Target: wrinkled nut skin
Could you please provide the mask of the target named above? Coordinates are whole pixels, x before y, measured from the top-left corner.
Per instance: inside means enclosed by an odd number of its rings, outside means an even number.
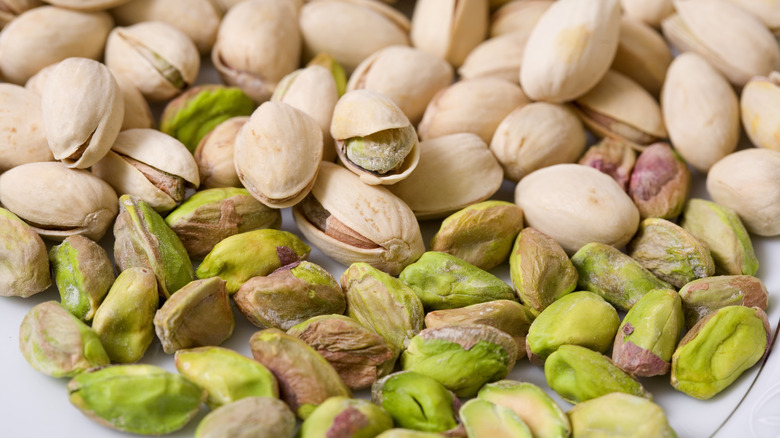
[[[46,246],[40,236],[16,215],[4,208],[0,208],[0,239],[4,244],[0,249],[0,258],[3,262],[0,266],[0,296],[17,296],[26,298],[48,289],[51,284],[52,279],[49,273],[49,261],[46,251]]]
[[[637,159],[631,177],[628,192],[638,209],[642,218],[655,217],[667,219],[672,219],[678,216],[682,211],[691,189],[691,174],[686,164],[678,154],[666,143],[656,143],[646,148]]]
[[[677,435],[670,425],[664,411],[661,407],[645,398],[627,394],[616,392],[579,403],[572,408],[568,413],[572,428],[572,436],[630,436],[638,438],[677,438]]]
[[[372,401],[387,411],[393,419],[394,423],[399,427],[428,432],[445,432],[453,429],[458,426],[458,413],[459,399],[441,384],[432,378],[412,371],[400,371],[385,377],[376,382],[371,389]]]
[[[529,382],[521,382],[510,380],[503,380],[487,384],[481,388],[478,394],[478,398],[513,410],[527,425],[535,437],[565,438],[571,435],[571,427],[568,416],[561,409],[556,402],[539,387]]]
[[[584,165],[592,167],[610,176],[626,191],[628,190],[630,178],[636,161],[636,153],[627,142],[609,137],[605,137],[599,143],[588,148],[583,156],[578,163]]]
[[[384,431],[393,427],[393,420],[385,410],[367,400],[350,398],[343,396],[336,396],[325,401],[312,412],[303,422],[298,434],[302,438],[328,438],[334,436],[349,438],[354,438],[375,436]]]
[[[19,330],[19,347],[22,354],[31,366],[42,373],[54,377],[72,377],[91,368],[108,365],[110,360],[95,332],[55,301],[48,301],[35,306],[25,315]]]
[[[533,436],[530,430],[523,420],[511,409],[479,398],[475,398],[464,403],[459,412],[459,414],[467,435],[476,437],[483,436],[495,436],[495,434],[520,438],[532,438]]]
[[[695,280],[685,285],[680,289],[679,294],[682,300],[683,311],[685,316],[685,323],[688,328],[692,328],[695,324],[710,314],[723,307],[734,305],[740,305],[748,307],[756,307],[763,310],[767,309],[769,296],[767,288],[759,278],[747,275],[725,275]]]
[[[0,171],[5,171],[22,164],[43,161],[50,161],[54,159],[46,138],[40,106],[40,97],[35,93],[17,85],[4,83],[0,85],[0,110],[4,115],[0,122]]]
[[[412,18],[410,37],[414,46],[426,52],[445,60],[455,67],[459,67],[464,61],[469,53],[484,40],[487,34],[489,23],[489,0],[471,0],[456,2],[444,2],[437,0],[420,0],[416,3]]]
[[[236,171],[234,161],[234,145],[235,139],[240,129],[250,117],[235,117],[224,121],[215,127],[202,138],[195,151],[194,156],[198,165],[201,182],[204,188],[234,187],[242,187]]]
[[[285,403],[277,399],[269,397],[248,397],[216,409],[205,416],[198,426],[195,432],[195,438],[291,438],[294,434],[296,423],[295,416]]]

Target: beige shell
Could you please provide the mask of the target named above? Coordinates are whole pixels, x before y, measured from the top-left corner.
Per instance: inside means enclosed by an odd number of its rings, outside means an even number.
[[[530,33],[522,31],[517,31],[488,39],[472,50],[467,57],[458,71],[461,79],[469,79],[483,77],[495,77],[519,84],[519,74],[526,44]]]
[[[239,87],[258,103],[264,102],[270,98],[278,82],[286,75],[294,71],[300,65],[301,41],[296,12],[291,3],[272,0],[253,0],[237,4],[223,17],[211,55],[212,62],[226,84]]]
[[[81,57],[98,59],[102,56],[108,34],[113,26],[113,19],[106,12],[81,12],[49,6],[42,6],[22,13],[0,32],[0,78],[10,83],[23,84],[42,68],[70,57]]]
[[[612,69],[626,75],[638,83],[654,96],[659,95],[668,67],[672,60],[672,54],[665,40],[656,30],[642,22],[623,17],[620,27],[620,36],[618,49],[612,64]]]
[[[752,76],[765,76],[778,68],[780,61],[780,49],[773,35],[758,19],[739,7],[725,0],[706,0],[684,1],[675,0],[677,13],[662,22],[663,33],[673,46],[681,52],[692,51],[700,55],[723,74],[735,86],[742,87]]]
[[[742,124],[752,143],[756,146],[780,151],[780,136],[777,129],[780,125],[780,73],[773,72],[767,77],[758,77],[754,78],[746,84],[742,91],[740,102]]]
[[[431,100],[418,127],[418,133],[421,139],[425,140],[459,132],[470,132],[479,136],[485,143],[489,144],[497,127],[504,118],[514,109],[530,102],[518,85],[498,78],[479,78],[460,81],[441,91]]]
[[[727,80],[702,57],[693,53],[682,53],[671,63],[662,92],[661,102],[664,119],[672,145],[687,163],[700,171],[705,172],[716,162],[736,149],[739,139],[740,118],[737,95]]]
[[[304,237],[327,255],[345,265],[349,265],[355,262],[365,262],[376,268],[393,275],[398,275],[405,266],[417,260],[425,250],[419,226],[412,210],[401,200],[383,187],[366,185],[353,173],[340,166],[330,163],[322,162],[319,175],[310,193],[322,207],[341,223],[374,244],[368,248],[351,245],[326,234],[308,221],[298,205],[293,211],[295,222]]]
[[[766,27],[776,35],[780,32],[780,0],[728,0],[749,12],[763,22]]]
[[[491,19],[489,33],[490,37],[495,37],[504,34],[515,32],[530,32],[536,24],[540,18],[555,1],[551,0],[525,0],[521,1],[513,1],[508,3],[497,10],[492,14]]]
[[[122,130],[141,128],[154,128],[155,122],[149,105],[141,92],[131,83],[123,77],[116,78],[122,94],[124,103],[124,118],[121,129]]]
[[[391,46],[378,51],[363,61],[356,69],[350,77],[347,87],[348,91],[363,89],[375,91],[389,97],[406,115],[412,124],[416,125],[422,118],[426,107],[435,94],[440,90],[450,85],[453,80],[453,69],[448,63],[441,59],[415,48],[403,46]]]
[[[621,4],[623,11],[625,17],[645,23],[652,27],[659,28],[663,20],[676,12],[672,0],[621,0]]]
[[[411,27],[411,39],[414,46],[421,50],[443,59],[447,61],[455,67],[459,67],[463,62],[470,51],[485,39],[488,30],[489,14],[489,0],[418,0],[413,13]]]
[[[567,106],[542,102],[536,102],[517,108],[506,117],[498,127],[489,148],[499,161],[507,179],[518,181],[535,170],[556,164],[575,162],[584,153],[586,142],[586,134],[581,122],[572,110]]]
[[[15,19],[17,16],[30,9],[40,6],[42,2],[38,0],[3,0],[4,7],[0,8],[0,29]]]
[[[242,187],[236,171],[234,161],[234,147],[235,139],[241,127],[249,120],[248,116],[232,117],[221,123],[202,138],[196,149],[194,156],[198,166],[202,188],[235,187]]]
[[[44,0],[49,4],[63,8],[84,11],[96,11],[105,10],[126,3],[131,0]]]
[[[293,206],[307,195],[317,177],[323,149],[322,131],[315,120],[302,111],[281,102],[266,102],[256,109],[248,121],[243,125],[236,138],[234,146],[234,162],[238,176],[246,189],[257,199],[271,208],[284,208]]]
[[[618,46],[620,22],[620,12],[618,0],[559,0],[546,11],[534,28],[527,42],[520,73],[520,84],[527,96],[533,100],[541,100],[553,102],[562,102],[572,100],[580,96],[596,85],[610,67]]]
[[[36,94],[20,86],[11,84],[0,84],[0,137],[0,173],[19,165],[32,162],[49,161],[54,159],[51,150],[48,145],[43,127],[43,120],[41,112],[40,97]]]
[[[388,188],[409,206],[419,220],[442,218],[471,204],[490,198],[500,187],[503,181],[503,172],[499,163],[482,140],[473,133],[459,133],[420,142],[420,161],[416,169],[404,180]]]
[[[39,96],[43,95],[43,90],[45,83],[48,78],[50,74],[58,64],[58,63],[52,64],[45,67],[40,70],[27,80],[23,87],[33,92]]]
[[[577,164],[559,164],[541,169],[528,175],[518,183],[515,193],[515,203],[523,209],[526,225],[532,227],[553,238],[562,246],[567,253],[572,254],[585,244],[593,242],[600,242],[620,248],[628,242],[636,232],[640,218],[639,212],[631,199],[615,180],[609,176],[591,167]]]
[[[90,167],[102,158],[111,148],[120,130],[124,117],[124,101],[121,90],[113,76],[106,66],[94,60],[83,58],[69,58],[57,64],[46,81],[41,98],[41,111],[47,140],[55,158],[61,161],[68,167],[84,169]]]
[[[55,240],[62,240],[71,235],[79,234],[97,241],[102,237],[113,222],[118,210],[118,199],[115,192],[106,182],[84,170],[70,169],[58,162],[39,162],[18,166],[0,175],[0,203],[33,227],[41,236]]]
[[[116,76],[120,76],[136,86],[148,100],[157,101],[168,99],[180,94],[184,88],[194,83],[200,67],[200,57],[195,45],[187,35],[170,25],[162,22],[145,22],[125,27],[117,27],[109,34],[105,55],[105,63]]]

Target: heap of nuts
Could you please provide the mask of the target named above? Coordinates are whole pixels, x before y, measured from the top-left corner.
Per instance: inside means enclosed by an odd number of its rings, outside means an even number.
[[[677,435],[639,378],[667,374],[673,389],[702,400],[715,396],[766,355],[772,336],[766,314],[769,292],[757,275],[758,263],[749,235],[780,235],[780,48],[772,32],[780,29],[780,4],[756,0],[425,0],[399,2],[412,20],[385,0],[0,0],[0,296],[28,297],[56,286],[61,298],[34,306],[20,323],[19,349],[33,368],[50,376],[68,378],[69,402],[100,424],[136,434],[167,434],[184,427],[205,404],[212,410],[198,425],[196,437],[431,437],[440,436],[587,437],[591,436],[672,437]],[[543,368],[548,387],[573,406],[566,413],[540,386],[505,379],[517,361],[527,359]],[[252,358],[219,346],[234,333],[233,307],[260,329],[249,340]],[[174,359],[178,374],[138,362],[156,339]],[[346,267],[340,278],[307,259],[312,246]],[[194,86],[204,55],[224,83]],[[689,198],[693,177],[704,175],[711,200]],[[506,179],[516,184],[514,203],[491,199]],[[284,208],[290,208],[300,235],[279,229]],[[419,221],[438,220],[436,236],[424,243]],[[489,271],[508,262],[509,284]],[[736,151],[742,128],[755,146]],[[371,400],[352,398],[352,392],[371,388]],[[158,121],[149,106],[164,109]]]

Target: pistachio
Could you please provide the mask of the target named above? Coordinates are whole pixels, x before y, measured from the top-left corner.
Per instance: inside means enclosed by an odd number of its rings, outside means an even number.
[[[675,13],[675,6],[672,0],[621,0],[621,6],[625,15],[631,19],[643,22],[655,28],[659,28],[663,20],[671,15]]]
[[[154,328],[153,319],[159,303],[159,297],[154,273],[149,269],[133,267],[125,270],[118,276],[93,318],[92,327],[99,338],[112,362],[131,363],[141,359],[154,338]]]
[[[759,308],[750,308],[743,306],[728,306],[720,309],[701,320],[687,332],[680,342],[672,357],[671,384],[675,389],[693,397],[705,400],[712,397],[733,383],[741,374],[759,361],[767,352],[770,345],[771,331],[766,314]]]
[[[777,98],[780,94],[780,72],[771,72],[768,77],[755,77],[749,80],[741,92],[740,105],[742,125],[751,141],[755,146],[780,151],[780,141],[775,137],[773,127],[777,125],[780,115],[778,111]]]
[[[609,137],[604,137],[600,142],[588,148],[578,163],[584,165],[592,167],[610,176],[626,191],[628,190],[630,178],[636,161],[636,154],[627,142]]]
[[[624,5],[624,15],[621,20],[620,27],[620,35],[618,49],[612,64],[612,69],[625,75],[633,80],[655,97],[659,96],[665,78],[666,72],[673,58],[670,50],[662,35],[648,24],[627,15],[627,11]],[[624,4],[631,1],[622,0]]]
[[[0,143],[0,171],[3,172],[22,164],[43,161],[53,161],[53,156],[46,139],[41,111],[40,97],[33,92],[29,91],[22,87],[11,84],[0,84],[0,111],[5,115],[0,120],[0,135],[3,139]]]
[[[335,81],[339,98],[345,94],[347,86],[347,76],[342,65],[331,55],[325,52],[320,52],[306,64],[307,67],[312,66],[321,66],[330,72]]]
[[[508,380],[503,380],[487,384],[478,392],[478,398],[511,409],[528,426],[534,437],[565,438],[570,436],[571,426],[568,418],[555,401],[550,398],[541,388],[531,383]]]
[[[103,10],[117,6],[127,2],[129,0],[51,0],[46,2],[59,7],[72,9],[76,10],[91,11]]]
[[[583,402],[579,403],[568,412],[572,427],[572,436],[630,436],[638,438],[674,438],[678,436],[671,427],[665,414],[661,407],[645,398],[619,392],[615,392]]]
[[[424,51],[447,61],[455,67],[460,66],[468,54],[485,38],[488,28],[488,18],[489,9],[487,0],[471,0],[455,2],[443,2],[436,0],[419,0],[416,4],[412,18],[411,39],[414,46]]]
[[[529,33],[533,28],[540,18],[553,3],[553,0],[526,0],[521,2],[512,1],[507,3],[502,6],[492,14],[489,33],[490,37],[494,37],[515,32],[520,32]]]
[[[89,239],[79,235],[73,235],[65,239],[62,244],[52,247],[49,253],[49,257],[56,286],[60,293],[62,306],[82,321],[87,321],[91,320],[115,280],[113,265],[106,252],[101,246]]]
[[[39,235],[17,216],[4,208],[0,208],[0,239],[4,244],[0,249],[0,258],[3,262],[0,266],[0,296],[18,296],[26,298],[48,289],[51,284],[51,277],[49,273],[49,263],[46,251],[46,246]]]
[[[20,14],[32,8],[40,6],[42,2],[38,0],[4,0],[2,8],[0,8],[0,29],[1,29],[15,19]]]
[[[195,432],[195,438],[290,438],[294,436],[296,424],[295,416],[283,401],[268,397],[247,397],[219,408],[207,414],[199,424]]]
[[[519,74],[525,46],[531,29],[529,28],[490,38],[482,42],[469,53],[458,70],[461,79],[470,79],[484,77],[493,77],[498,78],[519,84]]]
[[[337,435],[346,438],[354,438],[374,436],[393,427],[393,420],[382,408],[364,399],[354,399],[342,396],[337,396],[329,399],[316,408],[303,422],[297,436],[304,438],[325,438]]]
[[[376,438],[441,438],[442,435],[437,433],[432,433],[413,430],[397,428],[393,428],[395,429],[390,429],[376,436]]]
[[[464,403],[459,412],[462,421],[468,436],[476,438],[486,438],[499,436],[503,436],[521,438],[532,438],[532,434],[529,428],[525,423],[515,412],[508,408],[500,405],[497,405],[482,399],[476,398]]]
[[[71,377],[83,372],[92,367],[108,365],[111,361],[94,331],[53,300],[36,305],[25,315],[19,330],[19,347],[24,357],[33,368],[47,375],[55,377]]]
[[[183,427],[196,415],[206,396],[205,391],[183,377],[166,371],[158,366],[137,364],[105,367],[88,371],[77,376],[68,383],[69,401],[89,418],[104,426],[132,433],[151,435],[159,435],[173,432]]]
[[[236,136],[243,125],[248,121],[250,117],[234,117],[221,123],[203,137],[195,151],[194,157],[198,165],[201,183],[204,188],[241,187],[242,184],[237,174],[234,162],[234,145]]]
[[[134,129],[138,128],[145,129],[155,128],[155,121],[149,104],[139,89],[133,84],[123,77],[115,78],[123,95],[124,107],[124,118],[122,124],[121,130]]]
[[[780,15],[778,15],[777,4],[775,0],[767,2],[752,0],[728,0],[732,3],[749,12],[761,21],[773,34],[777,35],[780,31]]]
[[[691,188],[691,174],[686,164],[680,156],[666,143],[657,143],[648,147],[641,153],[636,161],[630,180],[628,192],[637,206],[642,218],[656,218],[673,219],[681,213]]]
[[[742,305],[748,307],[756,307],[766,311],[768,303],[768,292],[766,287],[759,278],[748,275],[726,275],[699,279],[684,285],[679,292],[682,302],[686,326],[690,328],[708,315],[723,307],[734,305]]]
[[[411,371],[401,371],[385,377],[375,383],[371,389],[372,401],[387,411],[397,426],[420,431],[431,432],[445,432],[455,428],[458,424],[457,412],[459,404],[457,397],[437,381],[430,377]]]

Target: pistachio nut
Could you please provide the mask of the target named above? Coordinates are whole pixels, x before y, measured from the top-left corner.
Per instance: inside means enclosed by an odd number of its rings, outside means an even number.
[[[628,191],[639,211],[642,218],[656,218],[673,219],[681,213],[691,189],[691,174],[684,160],[666,143],[656,143],[643,150],[636,161],[630,180]]]
[[[210,346],[190,349],[183,349],[175,352],[175,364],[178,371],[186,378],[207,391],[208,395],[206,402],[212,410],[224,405],[228,405],[244,398],[265,397],[277,399],[279,395],[278,384],[273,374],[262,364],[237,352],[221,347]]]
[[[95,332],[55,301],[47,301],[34,306],[24,317],[19,330],[19,347],[24,357],[33,368],[47,375],[55,377],[72,377],[93,367],[107,365],[111,362]]]
[[[295,415],[285,403],[277,399],[269,397],[247,397],[240,400],[221,407],[207,414],[199,424],[195,432],[195,438],[293,438],[296,425]]]
[[[709,399],[730,385],[746,370],[753,366],[767,353],[771,339],[771,329],[765,313],[759,308],[751,308],[743,306],[728,306],[717,310],[701,320],[687,332],[680,342],[672,357],[671,376],[671,384],[675,389],[693,397],[704,400]]]
[[[679,294],[673,290],[667,289],[657,289],[646,294],[628,311],[618,329],[613,346],[612,359],[615,364],[625,371],[637,376],[645,377],[665,374],[669,371],[671,358],[684,327],[682,302]]]
[[[347,76],[342,65],[331,55],[325,52],[320,52],[306,64],[306,67],[315,66],[321,66],[330,72],[335,81],[339,98],[345,94],[347,86]]]
[[[523,226],[523,210],[510,202],[490,200],[473,204],[464,208],[444,219],[439,229],[431,240],[430,245],[431,250],[450,254],[487,271],[504,262],[509,256],[513,242]]]
[[[592,167],[610,176],[626,191],[628,190],[630,178],[636,161],[636,154],[627,142],[613,138],[608,137],[604,137],[600,142],[588,148],[578,163],[584,165]]]
[[[624,372],[614,364],[608,357],[584,347],[576,345],[562,345],[545,360],[544,370],[545,378],[549,386],[563,399],[571,403],[575,404],[596,398],[612,392],[624,393],[652,400],[651,394],[630,374]]]
[[[732,3],[749,12],[760,20],[773,34],[778,35],[780,32],[780,15],[778,12],[777,4],[776,0],[765,1],[755,0],[728,0]]]
[[[153,365],[138,364],[112,366],[90,370],[75,377],[67,385],[70,402],[86,416],[99,424],[126,432],[149,435],[162,435],[178,430],[188,423],[198,412],[206,396],[206,392],[182,376],[168,372],[161,368]]]
[[[554,2],[551,0],[526,0],[524,1],[514,1],[508,2],[492,13],[490,23],[489,36],[494,37],[515,32],[520,32],[529,33],[541,17]]]
[[[201,140],[218,125],[231,118],[251,115],[255,108],[254,101],[238,87],[228,87],[216,84],[210,84],[193,87],[169,102],[165,107],[160,120],[160,130],[182,142],[190,152],[194,152]]]
[[[281,399],[286,402],[298,417],[305,420],[317,407],[329,398],[339,396],[350,397],[351,393],[332,366],[324,358],[305,342],[274,328],[270,328],[255,333],[250,339],[250,346],[254,359],[262,364],[272,372],[279,383]]]
[[[0,135],[2,139],[0,143],[0,173],[19,165],[32,162],[53,161],[53,156],[45,135],[41,110],[41,100],[39,96],[21,86],[2,83],[0,87],[0,110],[4,115],[0,120]]]
[[[58,7],[73,9],[75,10],[92,11],[105,10],[125,3],[129,0],[50,0],[45,2]]]
[[[699,321],[720,308],[733,305],[742,305],[748,307],[756,307],[766,311],[768,304],[768,293],[767,288],[759,278],[748,275],[724,275],[695,280],[683,286],[679,292],[682,303],[686,326],[691,328]]]
[[[497,382],[487,384],[481,388],[478,394],[477,398],[511,409],[525,423],[535,437],[566,438],[570,436],[571,426],[568,418],[555,401],[539,387],[529,382],[521,382],[509,380],[502,380]]]
[[[214,129],[204,136],[195,151],[194,156],[198,166],[202,188],[241,187],[242,183],[238,177],[234,162],[234,147],[235,139],[241,127],[248,121],[250,117],[234,117],[219,124]]]
[[[141,359],[154,338],[154,326],[153,321],[159,302],[159,295],[157,289],[157,282],[153,272],[147,268],[133,267],[125,270],[119,275],[100,306],[95,313],[92,322],[92,327],[99,338],[112,362],[125,363],[135,362]]]
[[[572,256],[572,261],[578,273],[578,288],[596,293],[620,310],[627,311],[644,295],[654,289],[668,289],[672,286],[658,278],[632,258],[611,246],[595,242],[584,246]]]
[[[407,429],[398,428],[394,428],[386,431],[376,436],[376,438],[441,438],[442,434],[437,433],[425,432]]]
[[[780,205],[777,201],[780,194],[778,189],[780,166],[780,151],[760,148],[752,148],[736,152],[722,159],[713,165],[707,176],[707,190],[713,201],[725,207],[733,209],[740,218],[748,231],[759,236],[774,236],[780,234]]]
[[[200,259],[206,256],[218,242],[233,235],[258,229],[270,228],[279,229],[281,225],[281,211],[270,208],[253,198],[247,190],[242,188],[213,188],[196,192],[166,217],[165,221],[179,237],[190,257]]]
[[[522,419],[511,409],[479,398],[475,398],[464,403],[459,412],[461,420],[469,437],[480,438],[500,437],[532,438],[533,436],[530,429]]]
[[[630,436],[638,438],[677,438],[677,434],[671,427],[665,414],[661,407],[645,398],[619,392],[615,392],[583,402],[579,403],[568,412],[572,427],[572,436]],[[641,3],[646,0],[634,3]]]
[[[740,100],[740,111],[742,124],[751,142],[756,146],[780,151],[780,141],[775,138],[773,128],[780,120],[780,112],[776,103],[777,99],[780,94],[780,73],[772,71],[767,77],[753,77],[743,88]]]
[[[308,194],[317,176],[323,152],[323,137],[322,132],[316,121],[304,112],[284,103],[278,102],[264,102],[252,115],[239,131],[234,142],[234,162],[237,174],[244,187],[257,199],[272,208],[283,208],[295,205]]]
[[[84,170],[70,169],[58,162],[37,162],[17,166],[0,175],[0,203],[27,223],[41,236],[54,240],[62,240],[70,235],[79,234],[98,241],[111,225],[117,213],[118,206],[117,195],[108,183]]]
[[[486,36],[489,24],[489,2],[485,0],[472,0],[452,2],[443,2],[439,0],[418,0],[413,13],[411,27],[411,40],[414,46],[424,51],[447,61],[455,67],[460,66],[466,57]]]
[[[503,168],[505,177],[513,181],[518,181],[533,171],[556,164],[574,162],[584,153],[586,142],[586,135],[582,124],[570,107],[558,104],[536,102],[516,108],[500,122],[490,144],[490,150],[496,157]]]
[[[114,28],[108,36],[105,53],[105,62],[115,76],[121,77],[136,86],[149,101],[159,101],[168,99],[177,95],[194,82],[200,67],[200,58],[197,48],[190,38],[177,28],[160,21],[138,23],[130,26]]]
[[[138,128],[149,129],[155,127],[155,121],[149,104],[139,89],[133,84],[123,77],[115,77],[123,97],[124,105],[124,117],[121,130],[133,129]]]
[[[260,229],[234,235],[224,239],[215,245],[213,249],[207,255],[197,269],[196,276],[202,279],[217,276],[227,281],[227,291],[231,294],[236,293],[244,282],[253,277],[267,275],[279,268],[288,264],[306,259],[311,248],[295,235],[289,232],[271,229]]]
[[[160,296],[166,299],[193,279],[193,269],[191,261],[184,247],[178,237],[150,205],[129,195],[123,195],[120,199],[120,212],[114,225],[114,259],[120,272],[132,267],[140,267],[150,269],[156,277]]]
[[[642,221],[637,233],[627,247],[628,255],[663,281],[668,282],[677,289],[689,282],[697,279],[712,276],[715,272],[715,265],[708,246],[699,240],[692,234],[681,227],[667,220],[658,218],[647,218]]]
[[[79,235],[68,236],[61,244],[52,247],[49,253],[49,258],[55,283],[60,294],[62,306],[82,321],[87,321],[91,320],[115,280],[113,265],[106,252],[101,246],[89,239]]]
[[[32,76],[23,84],[26,89],[40,96],[42,95],[45,84],[49,76],[59,62],[54,63],[46,66],[39,70]]]
[[[120,194],[130,194],[147,203],[157,211],[163,212],[171,210],[184,199],[186,187],[199,187],[200,181],[197,164],[192,155],[180,141],[154,129],[130,129],[121,132],[109,152],[92,167],[92,172],[106,181]]]
[[[42,2],[38,0],[4,0],[2,9],[0,9],[0,29],[1,29],[15,19],[20,14],[32,8],[40,6]]]
[[[106,39],[114,24],[113,20],[107,12],[84,12],[47,5],[30,9],[20,14],[4,28],[0,40],[0,78],[10,83],[22,85],[40,69],[70,57],[81,57],[100,60],[106,43]]]
[[[293,215],[297,226],[305,238],[327,255],[346,266],[354,262],[365,262],[392,275],[397,275],[407,265],[417,260],[425,250],[419,225],[411,209],[402,201],[385,188],[363,184],[357,176],[343,167],[323,162],[316,181],[308,197],[295,207]]]
[[[662,35],[648,24],[633,17],[628,17],[625,9],[621,19],[619,43],[616,54],[611,66],[612,70],[619,72],[630,78],[641,86],[653,96],[657,98],[660,94],[667,70],[673,58],[670,50]],[[628,2],[623,0],[623,4]]]
[[[302,438],[325,438],[337,435],[346,438],[356,438],[374,436],[393,427],[393,420],[385,410],[375,404],[363,399],[355,399],[343,396],[336,396],[328,399],[315,409],[302,423],[298,435]]]
[[[274,327],[286,330],[314,316],[329,314],[343,314],[346,308],[346,300],[343,290],[335,278],[322,267],[310,262],[302,261],[288,264],[277,269],[267,276],[257,276],[249,279],[241,286],[234,297],[237,307],[252,323],[261,328]]]
[[[387,188],[408,205],[419,220],[443,217],[457,210],[489,198],[498,191],[503,181],[503,172],[499,163],[481,139],[472,133],[456,133],[420,142],[420,156],[418,165],[405,179]]]
[[[655,28],[660,28],[663,20],[671,15],[675,13],[675,7],[672,0],[621,0],[621,6],[625,16],[631,19],[643,22]]]
[[[538,170],[522,179],[515,189],[515,204],[523,209],[526,225],[532,227],[556,240],[567,253],[572,254],[586,244],[592,242],[599,242],[617,247],[621,247],[627,243],[637,230],[640,218],[638,210],[631,199],[613,178],[591,167],[575,164],[558,164]]]
[[[479,389],[486,383],[503,379],[514,366],[517,356],[517,346],[511,336],[502,331],[487,325],[475,324],[467,324],[425,329],[410,340],[408,348],[401,355],[401,365],[404,370],[410,370],[433,378],[460,397],[470,397],[476,395]]]
[[[341,315],[332,314],[313,317],[290,328],[287,333],[302,340],[311,346],[327,360],[339,374],[346,385],[351,389],[355,390],[368,388],[379,378],[390,372],[395,364],[396,354],[380,335],[351,318]]]
[[[482,77],[495,77],[519,84],[519,74],[525,46],[531,29],[529,28],[490,38],[482,42],[469,53],[458,70],[459,77],[463,79],[470,79]]]
[[[387,376],[377,381],[371,388],[372,401],[388,412],[397,426],[409,429],[428,432],[445,432],[458,427],[458,414],[459,401],[457,397],[437,381],[430,377],[413,371],[400,371]]]
[[[0,296],[18,296],[26,298],[50,288],[52,278],[49,272],[49,263],[45,244],[39,235],[29,226],[17,216],[4,208],[0,208],[0,239],[4,244],[0,249],[0,257],[3,261],[0,265]]]
[[[211,61],[226,84],[239,87],[256,102],[260,103],[268,100],[280,80],[299,66],[301,50],[301,36],[298,26],[297,12],[292,3],[272,0],[243,1],[229,9],[223,18],[218,31],[216,41],[211,51]]]

